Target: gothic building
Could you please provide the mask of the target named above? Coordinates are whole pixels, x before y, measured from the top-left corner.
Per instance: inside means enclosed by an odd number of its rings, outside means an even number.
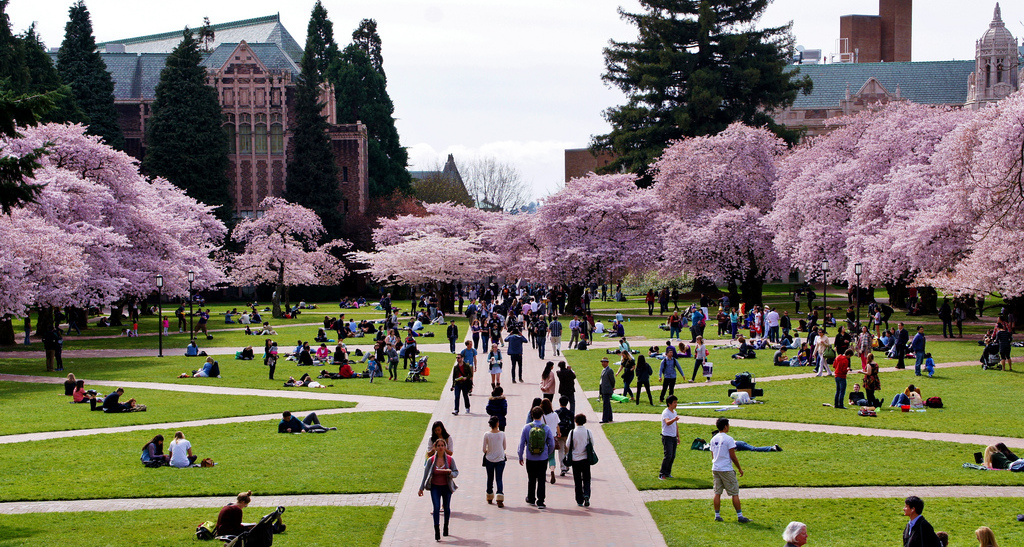
[[[1019,52],[1016,38],[1006,28],[1001,18],[1001,9],[997,2],[991,26],[976,43],[975,71],[969,76],[966,106],[976,109],[1000,100],[1017,91],[1020,87],[1019,72]]]
[[[294,125],[294,83],[300,72],[302,49],[282,25],[278,15],[213,25],[214,40],[206,44],[210,51],[204,60],[209,85],[215,87],[224,113],[223,128],[229,139],[229,175],[236,214],[243,217],[257,214],[260,202],[267,196],[282,196],[286,185],[287,152]],[[181,31],[110,41],[97,45],[115,83],[115,102],[126,141],[126,152],[141,160],[146,150],[145,132],[157,84],[169,53],[181,40]],[[323,98],[333,152],[338,169],[342,201],[337,207],[344,212],[365,213],[368,199],[367,132],[364,124],[337,124],[332,89],[325,89]]]

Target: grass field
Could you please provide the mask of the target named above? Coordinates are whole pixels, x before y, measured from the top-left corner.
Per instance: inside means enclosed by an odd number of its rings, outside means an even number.
[[[234,360],[232,356],[217,356],[221,370],[221,378],[177,378],[179,374],[201,368],[203,358],[178,356],[135,358],[65,358],[65,372],[45,373],[42,360],[0,359],[0,373],[62,377],[72,371],[80,379],[151,382],[261,389],[284,389],[301,390],[309,388],[283,388],[290,375],[298,378],[305,372],[316,378],[322,368],[337,373],[337,367],[298,367],[295,362],[280,360],[276,369],[275,380],[269,380],[267,367],[262,364],[262,347],[257,349],[256,359],[251,361]],[[436,399],[444,388],[454,360],[450,353],[426,353],[432,372],[427,382],[408,383],[403,381],[407,371],[399,367],[399,381],[391,382],[377,378],[372,384],[366,379],[327,380],[321,383],[331,386],[316,392],[382,396],[412,399]],[[365,364],[354,364],[353,370],[365,370]]]
[[[672,547],[716,547],[724,545],[783,545],[781,534],[790,521],[800,521],[808,526],[808,545],[836,547],[859,547],[865,545],[899,545],[907,519],[902,516],[903,499],[773,500],[742,500],[744,515],[754,521],[743,525],[737,523],[731,505],[723,501],[722,515],[726,522],[713,522],[713,512],[710,500],[685,500],[653,502],[647,504],[668,545]],[[1024,545],[1024,527],[1013,518],[1019,510],[1019,498],[939,498],[926,499],[923,514],[936,530],[949,532],[951,546],[978,545],[973,532],[980,526],[988,526],[993,530],[1000,546]]]
[[[736,426],[730,429],[730,436],[756,446],[780,445],[784,451],[767,453],[746,451],[736,453],[745,474],[740,480],[741,487],[805,487],[880,486],[894,484],[932,485],[1024,485],[1024,475],[1005,471],[979,471],[961,468],[964,462],[974,462],[973,453],[985,447],[958,443],[818,433],[760,430]],[[690,450],[690,444],[697,436],[710,441],[712,426],[680,425],[679,432],[681,441],[673,469],[675,479],[659,480],[658,473],[663,457],[659,422],[622,422],[604,427],[630,477],[639,489],[712,489],[711,452]]]
[[[218,465],[213,468],[145,468],[140,462],[141,447],[158,432],[169,440],[175,431],[153,431],[107,434],[78,438],[57,439],[6,445],[0,465],[0,497],[2,501],[234,495],[242,488],[252,488],[263,494],[293,494],[399,492],[409,469],[406,463],[391,466],[391,462],[409,462],[426,431],[429,414],[400,412],[372,412],[323,417],[322,424],[339,429],[321,434],[277,434],[278,420],[189,428],[182,430],[200,459],[211,457]]]
[[[278,413],[287,410],[298,412],[317,409],[354,407],[355,403],[348,402],[269,398],[225,395],[213,396],[200,394],[141,389],[127,389],[122,401],[134,398],[147,406],[147,411],[113,414],[90,411],[90,404],[68,404],[71,398],[63,395],[63,385],[8,382],[0,382],[0,398],[6,401],[17,401],[17,405],[6,405],[5,410],[6,421],[0,422],[0,435],[113,427],[147,424]],[[113,388],[106,386],[94,386],[101,393],[109,393]]]
[[[98,547],[121,547],[127,545],[144,545],[152,547],[193,547],[198,544],[194,535],[197,524],[209,520],[215,522],[219,509],[185,509],[145,510],[125,512],[95,512],[0,515],[0,547],[37,547],[57,545],[82,544]],[[287,529],[284,534],[274,535],[274,545],[282,547],[333,547],[340,545],[359,547],[370,547],[379,545],[394,509],[389,507],[287,507],[283,517]],[[272,509],[256,507],[245,509],[245,520],[253,522]],[[220,542],[207,542],[219,546]]]

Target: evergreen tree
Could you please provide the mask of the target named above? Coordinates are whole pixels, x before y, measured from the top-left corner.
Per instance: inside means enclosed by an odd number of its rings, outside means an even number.
[[[670,141],[689,136],[717,134],[733,122],[740,121],[752,126],[766,126],[789,142],[795,142],[800,134],[776,124],[770,116],[771,112],[791,105],[800,91],[810,92],[812,82],[787,64],[794,51],[790,25],[756,30],[753,26],[772,0],[706,0],[681,2],[677,0],[639,0],[644,9],[641,13],[630,13],[620,9],[620,15],[638,28],[639,37],[637,42],[612,42],[604,51],[606,67],[603,81],[622,90],[629,98],[625,105],[609,108],[603,114],[612,127],[611,133],[593,137],[592,150],[612,150],[619,157],[605,168],[604,172],[617,172],[624,168],[639,175],[638,184],[645,187],[652,182],[646,168],[659,156]]]
[[[6,89],[18,93],[24,93],[28,91],[29,79],[29,74],[24,58],[24,48],[22,42],[13,35],[10,25],[9,16],[5,13],[9,0],[0,0],[0,79],[5,80],[0,84]]]
[[[386,75],[383,69],[383,60],[381,48],[381,39],[377,32],[377,22],[373,19],[363,19],[360,23],[359,27],[353,32],[352,36],[353,44],[357,45],[367,54],[374,69],[386,79]]]
[[[84,114],[78,106],[69,86],[63,85],[50,56],[35,31],[34,22],[21,38],[25,57],[25,61],[29,75],[29,93],[40,93],[59,92],[55,96],[55,108],[41,116],[40,123],[85,123],[86,119]]]
[[[207,85],[205,68],[201,66],[202,57],[198,42],[187,27],[182,40],[169,55],[155,91],[155,98],[147,127],[147,150],[142,166],[148,175],[160,176],[186,191],[188,195],[208,205],[219,206],[218,215],[223,221],[231,220],[232,206],[228,175],[228,139],[222,127],[223,117],[216,89]]]
[[[308,27],[307,40],[301,64],[301,72],[295,90],[293,134],[289,143],[285,198],[289,201],[310,209],[317,213],[325,229],[327,239],[335,239],[342,229],[342,220],[338,208],[342,198],[338,183],[338,171],[327,132],[328,124],[322,113],[323,105],[319,100],[323,82],[321,67],[325,52],[329,51],[330,37],[330,23],[326,18],[326,12],[318,1]]]
[[[354,123],[359,120],[366,125],[368,134],[368,171],[370,195],[374,197],[388,196],[396,190],[407,194],[411,188],[411,179],[407,170],[408,156],[407,150],[401,146],[393,115],[394,107],[386,89],[386,81],[382,73],[377,71],[370,56],[359,43],[352,43],[344,49],[333,80],[336,91],[338,123]],[[379,36],[375,41],[379,44]]]
[[[333,31],[333,24],[328,17],[327,11],[319,0],[318,0],[313,8],[310,21],[307,28],[307,40],[303,56],[311,55],[316,61],[316,70],[318,78],[321,82],[326,80],[329,69],[339,58],[339,48],[334,38]]]
[[[114,84],[105,64],[97,50],[89,13],[83,1],[80,0],[69,9],[69,20],[65,28],[65,37],[58,54],[57,69],[62,81],[70,87],[75,99],[88,121],[90,134],[101,136],[108,145],[119,150],[124,150],[124,138],[118,123],[118,117],[114,102]]]

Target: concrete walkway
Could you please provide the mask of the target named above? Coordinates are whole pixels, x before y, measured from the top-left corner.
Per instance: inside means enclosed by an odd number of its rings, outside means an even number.
[[[544,364],[527,344],[525,349],[523,377],[526,383],[512,383],[509,360],[506,355],[502,383],[508,402],[508,459],[504,474],[505,509],[485,502],[485,470],[480,466],[483,434],[489,430],[484,410],[488,399],[490,378],[483,366],[479,366],[471,399],[472,413],[453,416],[454,392],[445,390],[434,411],[434,420],[442,420],[453,438],[454,456],[460,467],[459,488],[452,498],[451,536],[445,542],[458,545],[485,546],[510,544],[508,533],[514,530],[515,543],[526,545],[579,545],[581,541],[593,546],[618,546],[625,545],[664,546],[665,542],[644,503],[598,423],[600,416],[589,409],[577,382],[577,411],[586,414],[600,462],[593,469],[592,506],[584,509],[576,506],[571,474],[546,485],[546,509],[540,510],[525,503],[527,480],[525,468],[518,466],[517,452],[520,433],[533,399],[541,395],[538,384]],[[432,541],[431,503],[428,496],[417,497],[427,439],[426,434],[417,455],[409,468],[409,474],[382,542],[386,546],[418,546]],[[630,530],[629,534],[594,534],[596,530]]]
[[[0,514],[17,514],[96,511],[102,512],[190,508],[218,508],[235,501],[235,497],[183,497],[181,498],[150,498],[50,501],[27,501],[0,503]],[[398,493],[368,493],[366,494],[328,494],[265,496],[254,495],[250,507],[265,508],[307,506],[394,506]]]

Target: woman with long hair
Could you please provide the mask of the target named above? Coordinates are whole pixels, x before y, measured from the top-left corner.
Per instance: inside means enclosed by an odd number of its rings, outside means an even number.
[[[540,406],[543,412],[542,421],[548,426],[557,446],[558,440],[558,426],[560,419],[554,411],[551,399],[544,398],[541,402]],[[552,449],[549,453],[548,464],[550,471],[550,483],[555,485],[556,479],[555,475],[556,461],[556,450]]]
[[[636,386],[636,404],[639,405],[642,389],[645,389],[649,399],[649,403],[653,406],[653,399],[650,387],[650,377],[653,373],[653,370],[646,360],[645,356],[641,354],[637,356],[635,371],[637,383]]]
[[[488,366],[492,381],[491,380],[492,390],[496,387],[500,386],[500,379],[502,368],[502,354],[497,343],[493,343],[487,357]]]
[[[634,372],[636,364],[629,352],[620,352],[620,361],[618,369],[615,373],[616,376],[621,376],[623,383],[623,396],[632,399],[633,393],[630,387],[635,376]]]
[[[976,537],[979,542],[979,547],[998,547],[993,531],[989,527],[982,526],[976,530]]]
[[[171,467],[183,468],[192,466],[198,458],[193,453],[191,443],[186,440],[182,431],[177,431],[174,436],[174,440],[169,444],[169,463]]]
[[[146,464],[150,462],[161,462],[161,464],[166,465],[168,461],[168,456],[163,454],[163,448],[164,438],[162,435],[158,434],[145,444],[142,450],[141,459],[142,463]]]
[[[486,493],[487,504],[492,504],[495,500],[499,508],[504,507],[503,484],[503,473],[507,457],[505,453],[507,446],[505,433],[499,429],[499,416],[491,416],[488,421],[490,431],[485,433],[483,441],[484,464],[487,472]],[[493,487],[495,482],[497,489],[496,495]]]
[[[446,446],[446,452],[449,456],[453,454],[453,439],[446,430],[446,429],[442,421],[438,420],[433,423],[431,430],[430,444],[428,448],[427,457],[433,456],[435,443],[439,439],[444,441]]]
[[[881,401],[875,397],[875,392],[881,389],[878,366],[874,359],[873,354],[869,354],[863,371],[864,377],[862,382],[867,398],[868,404],[876,407],[881,406]]]
[[[550,402],[553,401],[554,394],[556,390],[556,376],[553,372],[554,362],[548,361],[546,364],[541,376],[540,387],[543,398]]]
[[[481,329],[480,321],[477,319],[473,319],[470,326],[470,330],[472,335],[472,340],[474,349],[478,349],[480,341]]]
[[[457,488],[454,480],[458,475],[458,470],[454,459],[448,453],[448,448],[444,440],[439,438],[432,444],[431,455],[424,464],[424,473],[417,496],[422,497],[425,489],[430,491],[433,508],[432,514],[436,541],[440,541],[442,533],[440,526],[440,510],[443,502],[444,512],[444,521],[443,536],[449,536],[450,506],[451,495]]]

